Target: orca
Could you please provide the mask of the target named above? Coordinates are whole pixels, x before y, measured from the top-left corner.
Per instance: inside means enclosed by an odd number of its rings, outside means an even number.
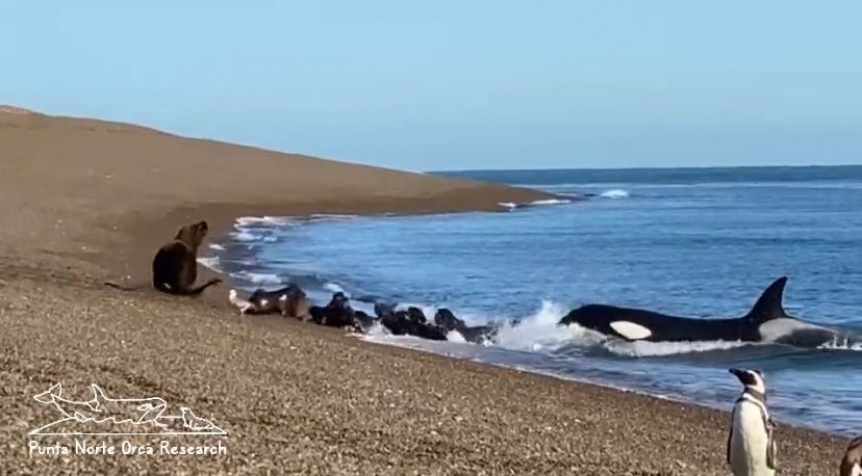
[[[767,287],[747,314],[734,318],[699,318],[675,316],[643,309],[621,307],[603,304],[588,304],[575,309],[559,320],[558,325],[575,324],[611,337],[616,337],[627,341],[670,342],[714,341],[770,342],[809,347],[818,346],[835,338],[839,334],[831,329],[803,321],[786,313],[783,304],[783,296],[788,277],[783,275]]]

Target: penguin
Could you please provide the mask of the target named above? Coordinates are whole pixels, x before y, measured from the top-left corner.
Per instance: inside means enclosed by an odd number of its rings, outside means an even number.
[[[862,476],[862,435],[855,438],[850,442],[842,459],[840,465],[840,476]]]
[[[732,368],[728,370],[743,384],[743,391],[737,400],[732,412],[731,426],[727,442],[727,462],[730,466],[734,476],[773,476],[776,471],[776,449],[773,437],[774,422],[770,418],[766,404],[766,389],[762,373],[756,370]]]

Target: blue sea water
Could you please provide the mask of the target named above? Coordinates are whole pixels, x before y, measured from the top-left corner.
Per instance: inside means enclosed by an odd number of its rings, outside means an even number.
[[[862,344],[837,340],[816,348],[730,342],[656,343],[602,340],[578,327],[557,327],[556,322],[571,309],[590,301],[640,307],[677,315],[737,317],[746,313],[766,286],[782,275],[789,276],[784,303],[789,313],[811,322],[862,332],[862,167],[757,168],[448,172],[444,174],[533,187],[581,199],[496,213],[364,217],[318,216],[310,220],[275,218],[239,220],[235,233],[212,246],[210,261],[236,278],[247,291],[291,281],[305,287],[314,302],[324,305],[332,291],[344,289],[361,309],[370,298],[420,305],[431,318],[436,308],[446,306],[472,324],[522,317],[519,327],[504,327],[494,344],[483,346],[460,342],[432,342],[410,337],[393,337],[378,329],[369,339],[404,346],[729,409],[741,387],[727,369],[736,365],[764,370],[775,419],[851,436],[862,431]]]

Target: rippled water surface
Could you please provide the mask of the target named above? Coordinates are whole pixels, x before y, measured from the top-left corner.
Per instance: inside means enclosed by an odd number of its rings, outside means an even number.
[[[766,286],[781,275],[790,276],[784,300],[787,311],[800,318],[850,331],[862,330],[862,253],[862,168],[851,168],[513,172],[475,173],[471,177],[533,186],[586,199],[501,213],[475,213],[414,217],[319,217],[309,222],[286,220],[242,221],[231,238],[210,250],[221,267],[242,279],[248,289],[292,280],[304,286],[316,301],[324,302],[331,291],[344,288],[352,297],[374,297],[424,306],[432,316],[434,307],[445,306],[473,323],[519,317],[525,319],[517,329],[505,328],[492,346],[451,342],[437,343],[376,333],[375,340],[641,391],[728,409],[740,388],[727,367],[745,366],[763,369],[771,392],[770,403],[776,419],[850,435],[862,430],[862,347],[837,341],[817,348],[719,342],[677,343],[628,343],[601,339],[580,329],[556,327],[556,321],[573,307],[593,301],[648,308],[676,315],[736,317],[745,314]]]

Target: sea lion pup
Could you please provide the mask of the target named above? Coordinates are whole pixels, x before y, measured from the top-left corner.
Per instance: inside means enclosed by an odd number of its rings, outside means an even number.
[[[409,330],[410,334],[424,339],[433,340],[444,341],[448,340],[445,331],[435,325],[424,322],[417,322],[413,321],[412,324],[413,324]]]
[[[375,311],[381,316],[380,321],[382,325],[386,328],[394,335],[410,335],[430,340],[447,340],[445,331],[435,325],[429,324],[421,310],[415,307],[410,307],[406,310],[393,311],[392,307],[382,306],[375,306]]]
[[[380,321],[382,325],[394,335],[402,335],[407,334],[408,321],[406,318],[406,314],[403,310],[396,313],[395,304],[375,303],[374,308],[375,314]]]
[[[409,306],[407,310],[407,316],[410,321],[414,323],[419,325],[427,323],[427,319],[422,310],[417,307],[413,306]]]
[[[381,319],[395,312],[396,304],[390,304],[378,302],[374,304],[374,312],[377,318]]]
[[[208,224],[205,220],[181,227],[172,241],[162,246],[157,252],[152,261],[152,283],[155,289],[172,295],[196,296],[201,294],[206,288],[223,282],[220,278],[214,278],[199,286],[193,287],[197,277],[197,252],[208,232]]]
[[[248,300],[254,305],[254,314],[274,314],[280,312],[279,303],[279,295],[265,291],[264,289],[259,288],[251,294]]]
[[[466,327],[466,323],[462,320],[458,318],[447,308],[439,308],[435,314],[434,319],[435,324],[447,331],[451,331],[455,330],[460,332],[460,329]]]
[[[379,319],[369,315],[363,311],[357,309],[354,313],[355,323],[359,332],[364,334],[368,332],[371,328]]]
[[[434,317],[435,324],[446,332],[457,331],[467,342],[478,344],[482,344],[496,334],[499,326],[491,325],[468,326],[465,321],[456,317],[448,308],[439,308]]]
[[[395,311],[395,304],[388,304],[376,303],[374,309],[376,314],[382,325],[394,335],[404,335],[408,333],[409,322],[405,311]]]
[[[291,284],[277,291],[279,295],[278,304],[282,316],[294,318],[306,321],[311,317],[308,304],[307,296],[303,290],[295,284]]]
[[[307,314],[307,308],[303,308],[305,301],[305,294],[299,287],[294,284],[289,285],[273,291],[268,291],[262,288],[256,289],[248,299],[255,305],[255,314],[271,314],[280,313],[287,317],[291,317],[300,318]]]
[[[862,475],[862,434],[853,439],[848,445],[840,465],[840,476],[858,476]]]
[[[355,314],[349,304],[349,300],[344,293],[339,291],[333,294],[329,303],[325,307],[313,306],[309,309],[312,320],[318,324],[333,327],[356,329]]]

